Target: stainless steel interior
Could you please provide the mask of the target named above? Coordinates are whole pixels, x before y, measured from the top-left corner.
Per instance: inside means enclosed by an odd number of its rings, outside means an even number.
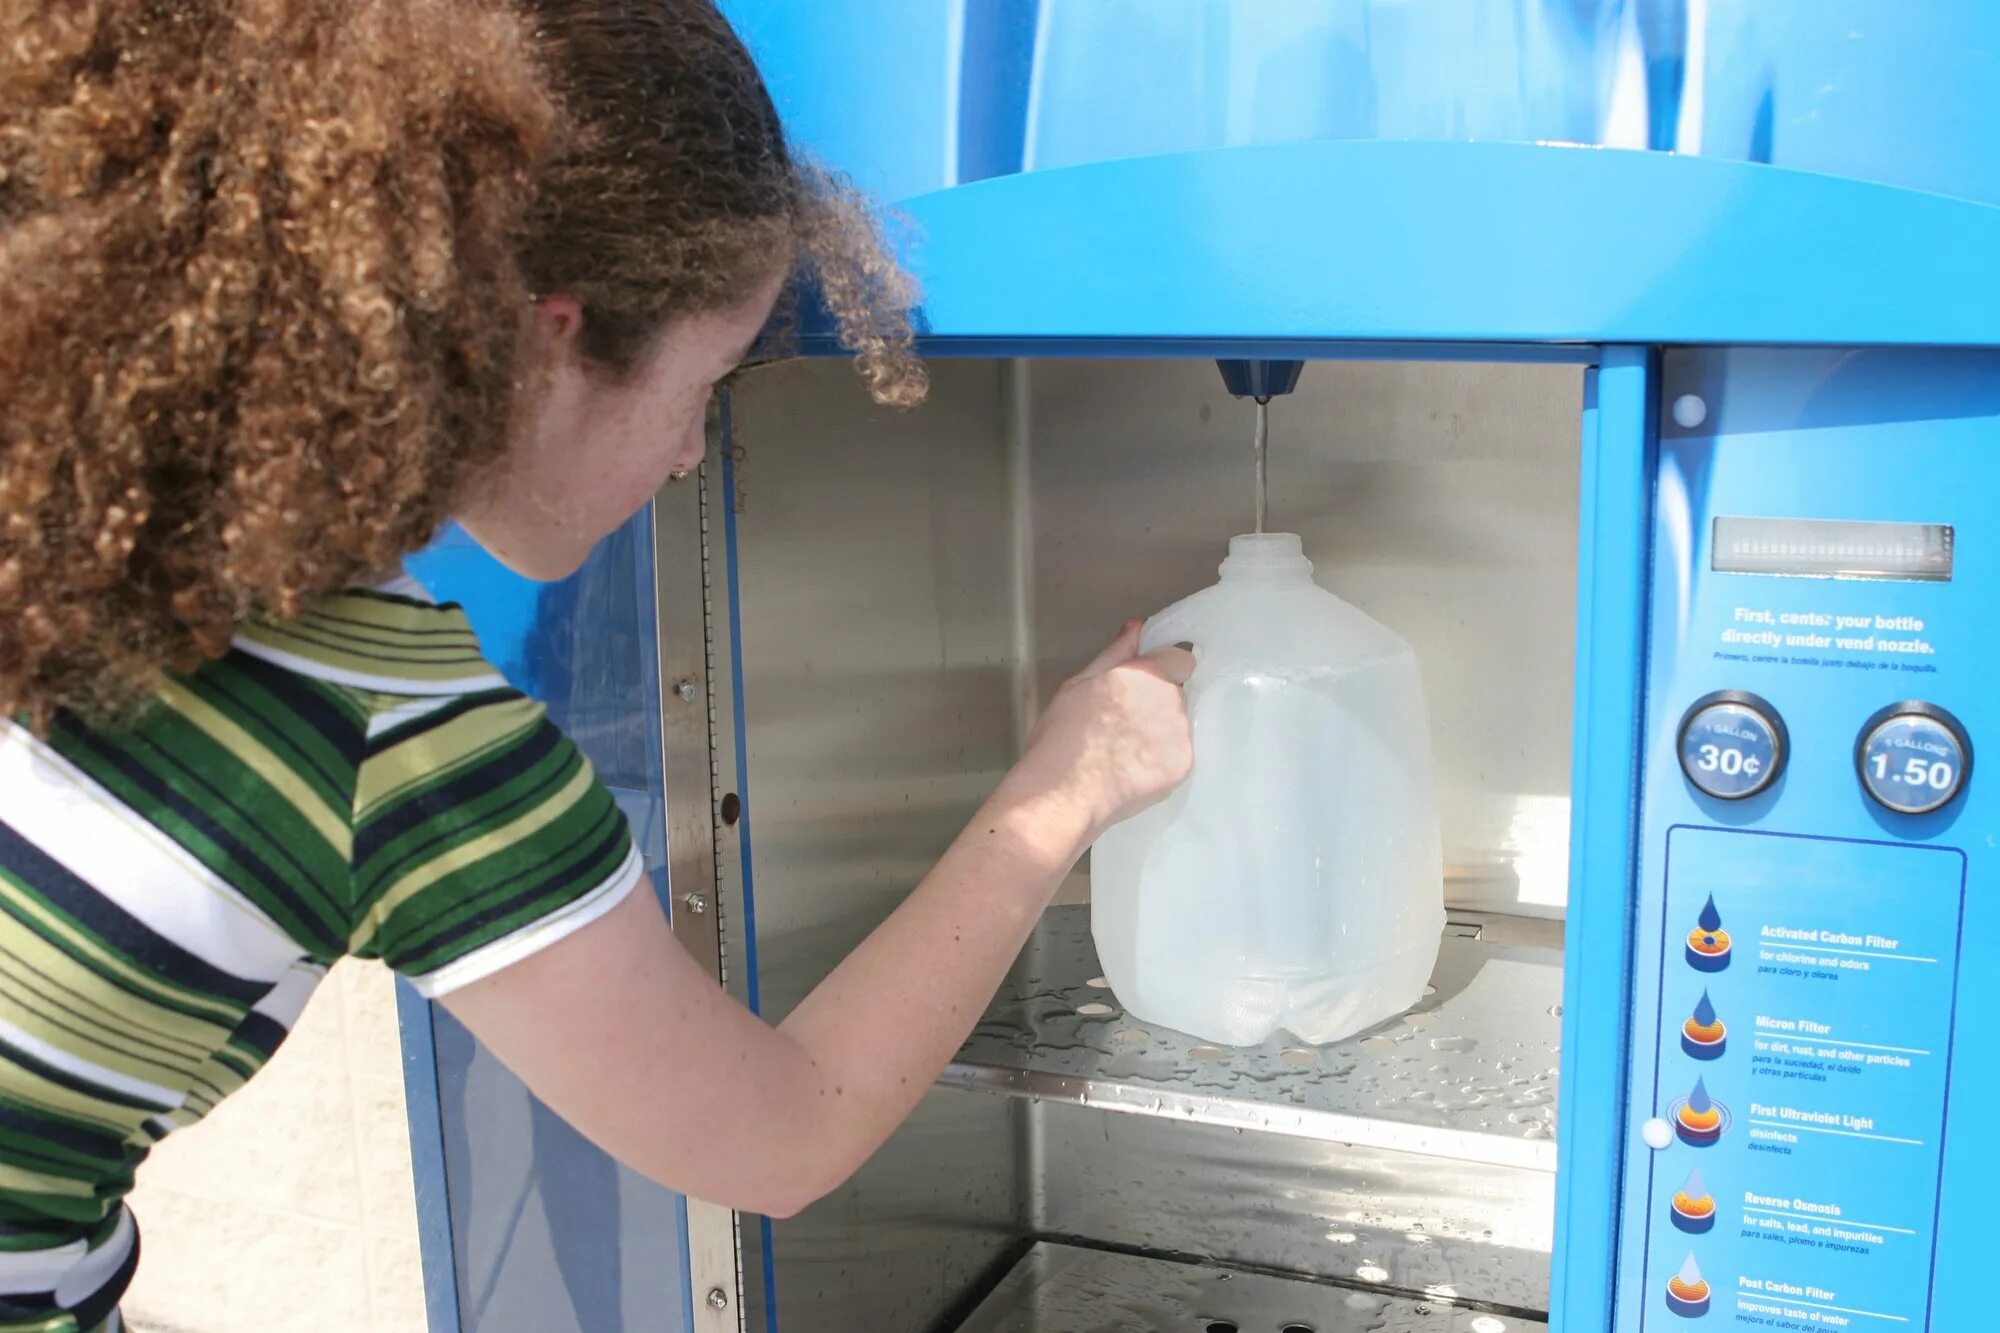
[[[741,1306],[747,1328],[765,1328],[769,1288],[781,1328],[819,1330],[1164,1328],[1074,1292],[1132,1282],[1193,1294],[1269,1284],[1302,1300],[1297,1327],[1523,1328],[1545,1307],[1553,1198],[1553,1112],[1566,866],[1579,370],[1560,366],[1316,361],[1270,412],[1270,527],[1301,532],[1323,583],[1404,634],[1419,651],[1433,715],[1453,924],[1432,994],[1408,1016],[1336,1047],[1221,1052],[1126,1019],[1098,985],[1087,930],[1087,866],[1073,878],[973,1039],[918,1113],[853,1184],[792,1222],[743,1224]],[[739,796],[741,818],[715,822],[716,909],[728,982],[777,1019],[917,881],[1009,764],[1040,700],[1132,615],[1144,615],[1211,581],[1229,537],[1253,522],[1252,408],[1226,395],[1211,360],[938,361],[931,401],[909,413],[871,407],[843,363],[800,361],[751,373],[732,395],[726,422],[734,491],[715,462],[704,470],[706,568],[731,572],[706,599],[706,667],[719,706],[711,741],[717,809]]]
[[[1163,1260],[1135,1254],[1038,1242],[961,1327],[962,1333],[1043,1333],[1047,1330],[1202,1330],[1208,1333],[1312,1333],[1349,1327],[1375,1333],[1500,1333],[1546,1329],[1542,1320],[1499,1316],[1424,1297],[1408,1297],[1314,1283],[1281,1276]]]

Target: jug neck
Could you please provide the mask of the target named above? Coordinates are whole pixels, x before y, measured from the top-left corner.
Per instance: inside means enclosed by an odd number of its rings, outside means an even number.
[[[1301,537],[1294,534],[1237,535],[1231,540],[1228,557],[1220,567],[1220,575],[1225,582],[1292,583],[1310,583],[1314,566],[1304,555]]]

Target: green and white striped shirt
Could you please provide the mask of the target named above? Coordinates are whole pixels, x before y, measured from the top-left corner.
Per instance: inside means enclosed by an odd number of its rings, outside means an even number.
[[[228,657],[162,687],[157,704],[129,728],[101,732],[62,716],[45,738],[0,718],[0,1329],[63,1333],[117,1327],[116,1305],[137,1262],[137,1230],[122,1201],[152,1143],[203,1115],[252,1076],[280,1045],[328,966],[344,954],[383,959],[434,998],[488,975],[574,931],[616,905],[642,876],[625,820],[578,750],[484,660],[465,616],[405,581],[328,598],[295,622],[246,625]]]

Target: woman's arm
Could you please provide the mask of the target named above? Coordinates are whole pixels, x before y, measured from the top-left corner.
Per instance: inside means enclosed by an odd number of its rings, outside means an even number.
[[[748,1211],[787,1217],[840,1184],[866,1160],[913,1108],[976,1023],[1063,876],[1101,830],[1164,796],[1186,776],[1192,757],[1180,690],[1193,660],[1176,648],[1138,659],[1134,624],[1098,660],[1056,694],[1016,768],[913,893],[774,1030],[736,1003],[680,948],[652,894],[641,891],[578,933],[446,999],[447,1006],[542,1099],[593,1141],[632,1168],[685,1193]]]

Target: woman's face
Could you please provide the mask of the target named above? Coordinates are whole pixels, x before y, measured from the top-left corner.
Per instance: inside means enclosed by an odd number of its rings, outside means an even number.
[[[646,360],[629,376],[614,378],[586,363],[579,346],[583,315],[574,301],[559,297],[540,302],[535,312],[532,353],[542,369],[534,406],[500,476],[455,517],[489,553],[519,574],[538,580],[556,580],[575,572],[598,542],[636,513],[674,472],[694,468],[704,456],[706,408],[717,383],[740,364],[769,318],[785,275],[776,271],[741,304],[671,320]]]

